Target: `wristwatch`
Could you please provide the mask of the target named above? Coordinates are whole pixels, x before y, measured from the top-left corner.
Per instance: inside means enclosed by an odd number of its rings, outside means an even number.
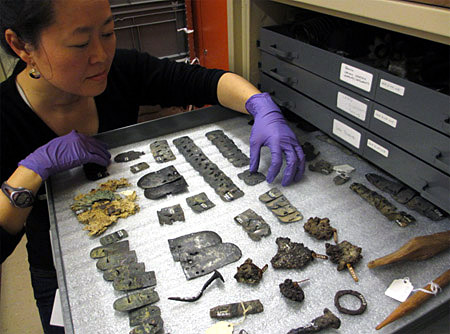
[[[5,182],[2,183],[1,189],[5,195],[9,198],[11,205],[18,208],[24,208],[31,207],[34,203],[35,197],[31,190],[22,187],[16,188],[9,185]]]

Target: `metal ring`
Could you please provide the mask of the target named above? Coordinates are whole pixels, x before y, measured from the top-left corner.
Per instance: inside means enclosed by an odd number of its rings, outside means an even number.
[[[361,314],[365,311],[367,307],[367,303],[363,295],[360,293],[356,291],[350,290],[341,290],[336,293],[334,300],[334,303],[339,312],[346,314],[353,315],[357,315]],[[340,297],[344,296],[345,295],[352,295],[356,297],[360,300],[361,304],[359,308],[355,310],[353,310],[347,309],[341,306],[339,302]]]

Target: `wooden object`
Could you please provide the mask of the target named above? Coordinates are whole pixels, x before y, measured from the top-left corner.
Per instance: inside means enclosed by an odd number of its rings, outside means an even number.
[[[420,291],[418,291],[404,302],[399,305],[391,314],[376,327],[376,331],[382,328],[388,324],[402,317],[408,313],[412,311],[418,307],[423,303],[430,298],[435,295],[427,293]],[[450,269],[449,269],[433,281],[441,288],[444,288],[450,281]],[[423,288],[431,292],[430,284]]]
[[[372,268],[384,265],[407,260],[425,260],[449,248],[450,248],[450,230],[448,231],[413,238],[396,251],[388,255],[369,262],[367,267]]]

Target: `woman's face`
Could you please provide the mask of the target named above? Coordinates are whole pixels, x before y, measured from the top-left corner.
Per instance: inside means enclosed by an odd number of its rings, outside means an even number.
[[[54,0],[55,22],[50,26],[42,31],[39,44],[32,54],[37,68],[41,73],[42,77],[55,87],[65,92],[82,96],[96,96],[102,93],[106,87],[108,73],[115,53],[116,41],[113,21],[108,0]]]

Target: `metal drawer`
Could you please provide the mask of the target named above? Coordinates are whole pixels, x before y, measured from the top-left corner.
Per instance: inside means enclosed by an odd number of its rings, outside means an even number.
[[[261,89],[270,93],[275,102],[287,108],[303,118],[318,128],[325,132],[344,145],[350,148],[357,153],[361,155],[363,154],[364,133],[360,127],[304,95],[293,90],[276,81],[263,73],[261,75]]]
[[[378,78],[378,71],[371,67],[343,57],[292,38],[287,36],[284,26],[269,27],[261,28],[260,35],[260,48],[265,51],[282,59],[292,63],[320,76],[367,97],[375,97],[375,84]]]
[[[410,153],[422,159],[433,166],[450,175],[450,138],[432,129],[381,105],[374,103],[373,108],[370,112],[370,124],[369,129],[374,133],[392,143],[404,149]]]
[[[261,52],[261,70],[266,74],[300,92],[331,109],[357,123],[365,127],[369,127],[369,112],[372,107],[372,101],[332,82],[299,67],[293,65],[265,52]]]
[[[424,197],[444,210],[450,213],[450,198],[449,194],[450,186],[450,177],[395,146],[382,139],[378,136],[368,131],[363,156],[370,161],[387,171],[398,179],[417,191]]]
[[[375,99],[376,101],[393,109],[405,115],[415,119],[445,134],[450,135],[450,96],[443,94],[387,73],[380,71],[379,79],[377,83]]]

